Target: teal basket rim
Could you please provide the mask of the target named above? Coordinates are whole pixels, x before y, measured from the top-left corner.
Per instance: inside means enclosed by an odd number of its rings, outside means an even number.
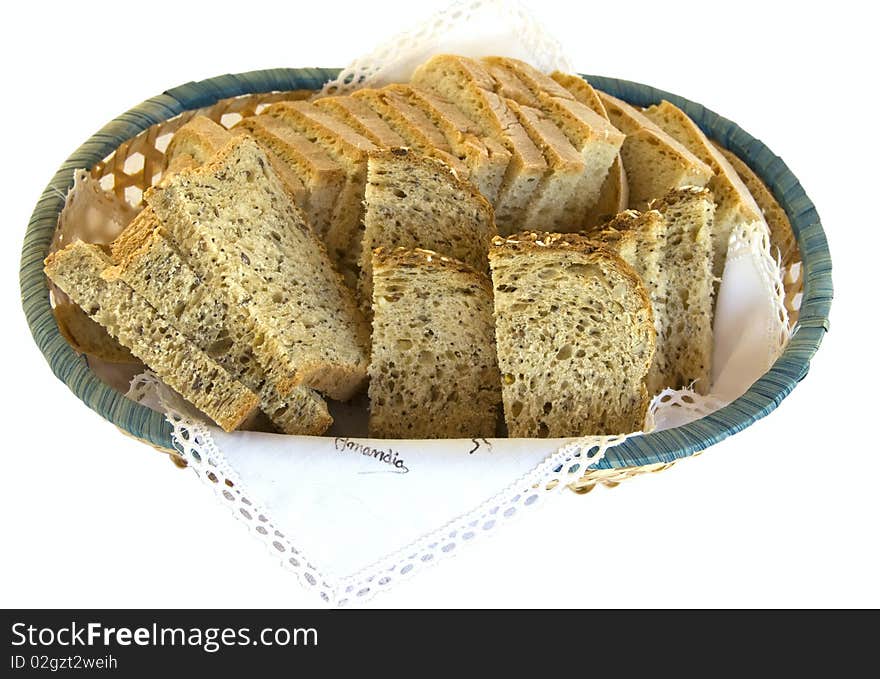
[[[789,217],[802,258],[804,288],[797,329],[781,357],[743,396],[716,412],[685,426],[632,438],[608,452],[597,468],[619,468],[671,462],[691,455],[739,431],[773,411],[807,374],[810,362],[828,328],[828,316],[833,293],[829,247],[817,211],[786,164],[765,145],[733,123],[701,105],[674,94],[634,82],[598,76],[585,76],[594,86],[635,105],[646,106],[668,100],[684,110],[711,137],[743,159],[769,187]],[[129,400],[103,382],[89,369],[85,358],[74,351],[60,333],[50,306],[47,283],[42,269],[65,197],[73,183],[73,170],[93,167],[126,141],[147,128],[189,110],[211,106],[219,100],[240,95],[303,89],[317,90],[340,70],[323,68],[289,69],[284,68],[225,75],[182,85],[154,97],[114,119],[83,144],[60,167],[41,196],[29,221],[22,249],[20,281],[23,308],[33,337],[54,373],[90,408],[129,434],[161,448],[172,449],[171,427],[163,415]]]

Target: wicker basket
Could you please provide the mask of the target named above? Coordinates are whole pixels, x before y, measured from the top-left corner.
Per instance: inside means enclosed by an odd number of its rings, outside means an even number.
[[[126,433],[166,452],[174,452],[170,426],[162,415],[129,400],[99,380],[59,332],[50,304],[47,283],[42,269],[75,168],[91,168],[104,187],[137,206],[144,190],[157,180],[167,165],[164,151],[174,131],[199,112],[228,127],[274,100],[307,97],[338,73],[337,69],[304,69],[277,69],[222,76],[180,86],[150,99],[109,123],[74,152],[55,174],[33,212],[23,244],[20,277],[23,307],[34,338],[55,373],[83,402]],[[788,309],[798,320],[798,329],[782,356],[743,396],[719,411],[685,426],[634,438],[609,451],[596,470],[588,471],[572,489],[586,493],[598,483],[612,486],[636,474],[664,470],[679,459],[694,455],[770,413],[807,373],[811,359],[828,328],[828,313],[832,297],[831,264],[826,238],[814,206],[784,162],[738,126],[702,106],[675,95],[640,84],[596,76],[586,76],[593,85],[635,105],[648,106],[667,98],[691,116],[707,135],[742,158],[768,186],[791,220],[802,263],[785,281]]]

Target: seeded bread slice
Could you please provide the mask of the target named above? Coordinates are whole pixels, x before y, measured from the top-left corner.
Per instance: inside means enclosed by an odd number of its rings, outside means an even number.
[[[148,190],[145,198],[197,275],[216,289],[226,307],[240,306],[252,327],[255,354],[282,396],[301,383],[337,399],[347,399],[362,386],[367,371],[368,328],[356,306],[353,295],[334,270],[324,248],[271,169],[261,148],[249,137],[234,139],[208,165],[173,176],[165,188]]]
[[[698,393],[707,394],[711,386],[713,335],[712,329],[713,313],[714,278],[712,274],[712,235],[715,205],[711,192],[707,188],[685,187],[669,192],[664,198],[651,202],[651,208],[663,214],[666,222],[666,244],[663,266],[667,277],[666,314],[669,321],[666,347],[664,387],[685,388],[695,381],[694,388]]]
[[[575,234],[547,234],[525,233],[494,240],[489,256],[495,294],[494,302],[498,359],[502,376],[504,411],[510,437],[564,437],[625,433],[642,429],[649,401],[644,382],[655,350],[655,331],[649,296],[637,273],[624,261],[600,245]]]
[[[510,152],[511,158],[497,198],[494,203],[496,223],[500,234],[510,233],[518,229],[527,206],[548,168],[542,153],[531,140],[503,99],[494,92],[495,82],[479,61],[452,55],[437,55],[416,69],[411,80],[413,85],[426,89],[452,102],[478,126],[482,135],[496,140]]]
[[[597,230],[587,233],[588,237],[597,241],[619,256],[638,273],[649,294],[653,311],[656,336],[656,348],[653,361],[646,380],[649,395],[653,396],[670,384],[668,379],[669,369],[667,364],[669,327],[670,320],[666,312],[667,280],[664,260],[666,255],[666,221],[658,211],[652,210],[642,213],[631,209],[619,214]]]
[[[325,111],[306,101],[277,102],[260,114],[276,118],[292,129],[323,148],[343,169],[346,175],[346,180],[331,218],[331,227],[325,239],[330,253],[347,282],[353,287],[357,280],[357,262],[360,254],[361,230],[363,213],[362,204],[366,174],[366,161],[368,153],[379,149],[376,145]]]
[[[526,63],[515,59],[499,57],[487,57],[483,59],[498,84],[497,92],[528,106],[540,109],[554,125],[558,126],[580,155],[583,165],[583,176],[576,190],[566,202],[564,215],[554,224],[558,230],[573,231],[585,228],[588,211],[595,206],[599,199],[601,188],[624,141],[624,135],[603,116],[579,101],[566,89],[554,80]]]
[[[45,274],[95,321],[107,329],[109,333],[154,371],[164,382],[228,432],[238,428],[257,408],[259,400],[256,395],[234,379],[219,365],[174,328],[171,324],[139,295],[121,281],[107,282],[100,275],[112,263],[107,254],[98,246],[78,241],[52,254],[45,261]]]
[[[452,152],[468,167],[470,180],[491,204],[496,201],[506,170],[511,158],[510,152],[496,139],[482,136],[476,124],[466,116],[452,103],[424,89],[404,84],[392,84],[385,88],[403,96],[414,106],[418,107],[443,133]]]
[[[276,119],[264,116],[255,116],[241,120],[235,129],[247,130],[267,152],[272,153],[296,175],[306,188],[307,196],[300,204],[307,216],[309,222],[323,239],[330,229],[332,216],[345,181],[345,173],[342,167],[321,148]]]
[[[228,308],[213,288],[202,280],[192,269],[164,230],[154,212],[147,206],[127,229],[138,233],[118,240],[110,246],[115,265],[105,270],[101,276],[108,281],[122,280],[161,314],[178,330],[260,398],[260,408],[278,430],[288,434],[320,435],[333,423],[326,404],[318,394],[307,387],[298,386],[282,397],[255,357],[253,349],[254,336],[243,332],[249,325],[238,307]]]
[[[714,174],[708,185],[716,202],[713,232],[713,274],[720,280],[724,270],[730,234],[738,226],[755,223],[764,220],[761,211],[748,189],[730,164],[693,121],[679,108],[664,100],[661,104],[646,108],[644,115],[687,148],[711,168]]]
[[[160,185],[176,173],[185,169],[196,167],[206,162],[236,135],[242,130],[231,132],[205,116],[197,115],[179,129],[172,138],[166,151],[168,166],[163,174]],[[267,149],[266,153],[270,163],[285,187],[298,205],[304,205],[307,194],[305,184],[273,153]]]
[[[63,302],[54,306],[53,311],[60,333],[77,352],[87,354],[111,363],[136,364],[139,360],[134,357],[128,349],[117,342],[98,324],[89,317],[78,305],[67,302]]]
[[[496,361],[492,312],[492,288],[488,277],[454,260],[426,250],[396,250],[390,253],[378,248],[374,258],[373,346],[370,370],[370,435],[385,438],[460,438],[489,437],[495,434],[500,392],[500,378]]]
[[[588,210],[585,222],[586,228],[593,228],[626,209],[629,201],[629,193],[626,174],[621,156],[619,151],[600,189],[598,203]],[[578,101],[592,110],[603,118],[609,121],[609,116],[598,94],[586,80],[577,75],[565,74],[558,71],[551,74],[551,78],[570,93]]]
[[[612,123],[627,135],[621,153],[629,185],[629,207],[643,210],[651,200],[661,198],[672,189],[687,186],[707,186],[714,172],[690,151],[629,104],[603,92],[598,92]]]
[[[366,104],[404,139],[406,146],[412,148],[425,155],[433,157],[445,163],[463,178],[468,178],[468,169],[457,157],[453,155],[444,135],[430,119],[418,108],[414,106],[404,97],[392,89],[382,89],[364,89],[354,92],[352,97]]]
[[[732,152],[715,144],[725,158],[735,170],[746,186],[758,205],[769,227],[771,236],[771,243],[779,249],[783,265],[788,266],[799,259],[797,243],[788,217],[771,192],[763,182],[748,165]]]
[[[398,247],[430,249],[459,260],[478,271],[487,270],[487,254],[491,238],[496,234],[492,207],[473,185],[461,179],[444,163],[406,149],[394,149],[371,154],[368,164],[368,178],[365,193],[365,232],[362,251],[360,289],[362,303],[368,307],[372,298],[372,253],[378,246],[390,250]]]
[[[407,142],[363,100],[349,96],[332,96],[319,99],[313,102],[317,107],[340,120],[380,148],[389,148],[405,146]]]

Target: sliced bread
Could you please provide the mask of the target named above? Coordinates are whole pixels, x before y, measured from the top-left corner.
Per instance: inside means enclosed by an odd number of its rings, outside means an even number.
[[[719,280],[723,273],[730,235],[736,227],[764,220],[761,211],[748,189],[728,161],[684,111],[665,100],[658,105],[652,106],[644,110],[644,115],[687,148],[712,169],[714,174],[708,184],[716,203],[713,231],[713,273]]]
[[[578,235],[525,233],[494,240],[489,256],[495,295],[494,300],[498,359],[502,375],[504,414],[511,437],[566,437],[633,432],[642,428],[649,401],[645,381],[655,350],[655,330],[649,296],[637,273],[618,256],[596,243]]]
[[[253,116],[242,120],[234,129],[247,130],[267,152],[273,154],[296,175],[306,188],[307,196],[300,204],[305,212],[310,224],[323,239],[331,228],[331,219],[346,179],[344,169],[319,146],[274,118],[263,116]]]
[[[406,98],[412,105],[417,107],[442,131],[451,150],[469,169],[469,179],[490,203],[495,203],[511,157],[510,152],[495,138],[483,136],[475,123],[465,115],[451,102],[425,89],[404,84],[393,84],[386,87]]]
[[[459,260],[478,271],[487,270],[487,254],[491,238],[496,234],[492,207],[473,185],[461,179],[444,163],[406,149],[398,148],[371,154],[368,163],[368,175],[365,193],[365,231],[362,251],[360,288],[362,304],[368,307],[372,298],[372,252],[381,246],[388,251],[397,247],[429,249]]]
[[[454,260],[430,251],[400,249],[390,252],[378,249],[374,257],[373,344],[370,371],[370,436],[386,438],[462,438],[489,437],[495,434],[500,394],[500,380],[496,360],[492,312],[492,288],[488,277]]]
[[[369,329],[356,307],[354,297],[333,268],[325,249],[281,185],[258,144],[250,138],[240,137],[223,148],[208,164],[173,176],[164,188],[147,191],[146,199],[198,277],[214,286],[226,307],[240,306],[253,326],[255,353],[282,396],[301,383],[337,399],[347,399],[361,387],[366,375]]]
[[[173,327],[171,323],[122,281],[105,281],[101,275],[113,262],[100,246],[78,241],[52,254],[45,261],[45,274],[94,320],[149,367],[169,386],[227,431],[237,429],[258,408],[259,398]]]
[[[554,80],[526,63],[515,59],[499,57],[487,57],[483,59],[498,84],[498,93],[524,104],[542,110],[550,121],[561,130],[580,155],[583,165],[583,176],[576,190],[566,202],[564,216],[555,223],[559,230],[574,231],[585,228],[588,211],[595,206],[599,199],[602,186],[614,161],[624,141],[624,135],[604,117],[576,99],[574,95]]]
[[[260,408],[278,430],[284,433],[318,435],[324,432],[332,423],[326,404],[317,393],[305,386],[298,386],[282,397],[254,355],[253,334],[245,332],[249,325],[239,307],[228,308],[214,289],[193,271],[161,225],[151,208],[147,207],[128,228],[138,232],[138,236],[119,239],[110,248],[115,265],[102,272],[106,281],[122,280],[161,314],[179,331],[230,373],[232,377],[260,396]]]
[[[770,229],[771,244],[779,249],[782,264],[787,267],[799,259],[798,247],[789,218],[772,193],[764,183],[750,167],[734,153],[715,144],[725,158],[735,170],[746,186],[758,205]]]
[[[648,292],[651,302],[657,339],[654,357],[646,382],[649,395],[654,396],[666,386],[669,370],[667,365],[669,321],[666,311],[667,279],[664,259],[666,254],[666,221],[658,211],[652,210],[642,213],[631,209],[617,215],[598,229],[588,233],[588,237],[599,242],[619,256],[638,273]]]
[[[363,211],[362,205],[366,173],[366,161],[368,153],[378,150],[377,146],[347,125],[311,103],[302,101],[279,102],[268,107],[261,115],[277,118],[292,129],[323,148],[344,169],[346,180],[331,218],[331,227],[325,239],[330,253],[348,284],[354,287],[357,280],[357,263],[360,253],[361,231]]]
[[[350,96],[331,96],[318,99],[313,102],[317,107],[336,117],[380,148],[389,148],[405,146],[407,142],[398,133],[363,100]]]
[[[672,189],[687,186],[706,186],[713,175],[713,170],[690,151],[629,104],[603,92],[598,92],[612,123],[627,135],[621,150],[621,154],[629,186],[629,207],[640,210],[645,209],[651,200],[661,198]]]
[[[713,316],[714,278],[712,274],[712,235],[715,205],[711,192],[702,187],[686,187],[673,190],[661,199],[651,202],[651,209],[659,211],[666,220],[666,244],[663,265],[667,281],[665,314],[668,321],[668,332],[664,339],[666,350],[663,386],[674,388],[693,387],[698,393],[707,394],[711,386],[713,339]]]
[[[542,153],[532,141],[502,97],[494,92],[495,81],[479,61],[452,55],[437,55],[416,69],[411,80],[413,85],[426,89],[452,102],[478,126],[482,135],[500,142],[512,156],[496,200],[493,204],[499,233],[506,234],[517,230],[529,202],[548,168]]]

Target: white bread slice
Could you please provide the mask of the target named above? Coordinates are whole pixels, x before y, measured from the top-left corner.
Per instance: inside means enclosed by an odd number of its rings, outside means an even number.
[[[362,218],[363,214],[362,202],[366,177],[366,160],[369,153],[378,150],[377,146],[345,124],[309,102],[300,101],[276,102],[260,114],[276,118],[323,149],[342,167],[346,174],[346,180],[337,202],[325,241],[330,253],[347,283],[353,287],[357,280],[357,263],[360,252]]]
[[[621,156],[619,151],[600,189],[599,198],[595,206],[589,209],[584,223],[587,228],[592,228],[626,209],[629,203],[629,193],[626,174]],[[582,77],[557,71],[551,74],[551,78],[570,93],[578,101],[608,121],[609,116],[596,90]]]
[[[242,425],[258,407],[259,400],[256,395],[234,379],[219,365],[174,328],[171,323],[122,281],[105,281],[100,274],[113,263],[100,246],[78,241],[47,257],[45,267],[46,275],[94,320],[101,325],[118,341],[149,367],[169,386],[227,431],[231,431]]]
[[[405,145],[425,155],[433,157],[445,163],[464,179],[468,177],[467,167],[453,154],[442,132],[418,107],[414,106],[403,96],[392,89],[362,89],[353,93],[352,97],[368,106],[391,127],[405,141]]]
[[[617,256],[596,243],[578,235],[525,233],[494,240],[489,255],[495,294],[494,302],[498,359],[501,373],[505,417],[510,437],[568,437],[632,432],[642,428],[649,401],[644,381],[652,361],[655,345],[655,332],[649,296],[635,271]]]
[[[602,244],[619,256],[637,272],[648,291],[652,307],[656,336],[656,348],[653,361],[646,380],[649,397],[654,396],[667,386],[669,370],[667,363],[669,327],[670,320],[666,311],[667,279],[665,263],[666,251],[666,220],[656,209],[641,213],[630,209],[619,214],[596,230],[590,231],[586,235]]]
[[[200,278],[216,288],[226,306],[240,305],[253,327],[255,353],[282,396],[301,383],[343,401],[351,396],[362,386],[366,375],[369,330],[357,307],[352,293],[334,270],[323,245],[306,222],[301,212],[283,190],[260,147],[250,137],[236,138],[206,165],[174,175],[164,188],[147,191],[146,200]]]
[[[289,434],[320,435],[333,423],[326,404],[317,393],[305,386],[297,386],[285,396],[280,395],[254,355],[253,337],[245,332],[248,324],[238,307],[227,307],[212,286],[202,281],[189,265],[163,228],[151,208],[147,206],[110,246],[114,265],[103,272],[102,277],[107,281],[122,280],[170,322],[174,327],[219,364],[235,379],[258,395],[261,409],[278,431]]]
[[[461,179],[445,163],[402,148],[372,153],[368,162],[367,183],[365,193],[365,229],[361,261],[360,296],[362,306],[369,307],[372,296],[372,252],[381,246],[388,251],[398,247],[429,249],[462,262],[477,271],[485,271],[487,267],[487,253],[491,239],[496,233],[492,207],[473,185]]]
[[[406,142],[390,125],[378,115],[363,100],[348,96],[330,96],[314,100],[315,106],[337,118],[380,148],[389,148],[405,146]]]
[[[299,204],[303,209],[311,225],[323,239],[329,231],[335,207],[345,183],[345,173],[342,167],[321,148],[276,119],[264,116],[253,116],[242,120],[234,129],[243,129],[250,133],[267,152],[273,154],[299,178],[306,188],[307,197]]]
[[[486,275],[475,271],[453,259],[423,249],[386,251],[377,249],[374,260],[373,345],[370,372],[370,435],[385,438],[464,438],[489,437],[495,434],[501,387],[495,352],[491,282]]]
[[[664,100],[660,104],[644,109],[644,115],[687,148],[711,168],[714,174],[708,185],[716,202],[713,232],[713,274],[720,280],[724,270],[730,234],[738,226],[763,221],[763,216],[759,207],[736,171],[694,122],[679,108]]]
[[[661,198],[672,189],[687,186],[706,186],[713,175],[712,169],[676,140],[664,132],[640,112],[625,102],[603,92],[598,92],[612,123],[627,135],[621,151],[629,187],[629,207],[643,211],[651,200]]]
[[[624,141],[624,135],[611,124],[607,118],[576,99],[574,95],[554,80],[526,63],[515,59],[500,57],[487,57],[483,59],[498,84],[498,93],[524,104],[542,110],[553,124],[559,127],[580,155],[584,166],[583,179],[566,204],[564,217],[556,222],[558,230],[575,231],[585,228],[588,211],[598,203],[602,186]]]
[[[494,92],[495,82],[479,61],[452,55],[437,55],[417,68],[411,79],[413,85],[426,89],[452,102],[477,125],[482,135],[498,141],[510,152],[511,158],[497,198],[494,203],[496,223],[500,234],[511,233],[517,229],[528,204],[548,168],[541,151],[536,147],[502,98]]]
[[[787,267],[799,260],[799,253],[797,244],[791,224],[787,215],[768,188],[752,169],[734,153],[715,144],[725,158],[735,170],[746,186],[758,205],[770,229],[771,243],[779,249],[782,264]]]
[[[512,154],[494,138],[482,136],[476,124],[466,116],[452,103],[424,89],[404,84],[392,84],[385,88],[403,96],[414,106],[420,109],[443,133],[452,152],[468,167],[470,180],[490,203],[495,203]]]
[[[176,173],[188,168],[196,167],[208,161],[236,135],[242,133],[242,130],[230,131],[203,115],[197,115],[175,132],[166,151],[168,165],[159,183],[160,186]],[[306,187],[297,175],[292,172],[288,166],[267,149],[266,154],[269,161],[282,183],[298,205],[304,205],[307,197]]]
[[[710,390],[713,344],[713,310],[714,278],[712,274],[712,235],[715,205],[711,191],[702,187],[685,187],[670,191],[665,197],[651,202],[651,209],[659,211],[666,221],[666,244],[663,265],[667,280],[666,297],[666,316],[668,320],[668,332],[665,338],[666,353],[662,386],[677,389],[693,385],[697,393],[706,394]]]

